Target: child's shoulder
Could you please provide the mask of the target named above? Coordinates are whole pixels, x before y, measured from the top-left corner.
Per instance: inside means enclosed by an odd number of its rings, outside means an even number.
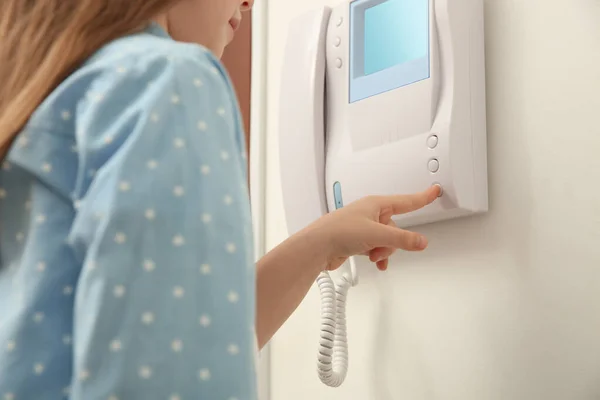
[[[161,60],[174,61],[174,60],[191,62],[213,66],[220,66],[220,61],[206,48],[198,44],[179,42],[172,39],[157,24],[153,24],[143,31],[119,38],[105,45],[99,50],[84,64],[82,68],[92,68],[100,66],[114,67],[115,63],[123,63],[136,64],[151,63]]]
[[[150,151],[158,143],[176,143],[173,148],[178,149],[185,145],[187,135],[194,136],[194,140],[205,140],[205,135],[192,135],[198,131],[217,130],[221,135],[212,135],[216,145],[223,149],[235,140],[241,148],[243,139],[239,112],[232,85],[220,61],[208,50],[199,45],[176,42],[167,36],[150,30],[120,38],[109,43],[97,51],[68,77],[39,105],[22,131],[10,153],[10,161],[38,174],[42,165],[51,165],[52,175],[43,171],[44,179],[51,185],[66,194],[88,187],[93,175],[74,176],[80,170],[99,171],[109,159],[124,153]],[[61,160],[49,164],[49,155]],[[159,145],[167,151],[172,147]],[[204,143],[199,148],[210,147]]]
[[[212,78],[228,84],[228,77],[224,67],[211,51],[200,45],[193,43],[178,42],[172,39],[157,25],[151,25],[146,30],[117,39],[107,44],[99,50],[84,63],[76,75],[86,77],[93,76],[97,84],[101,84],[101,81],[107,81],[113,84],[120,84],[124,79],[131,81],[137,78],[155,80],[167,77],[176,79],[182,75],[189,74],[191,70],[196,74],[208,73]]]
[[[219,60],[205,47],[195,44],[178,42],[172,39],[158,25],[152,25],[146,30],[117,39],[107,44],[97,51],[55,89],[37,109],[30,120],[30,127],[39,127],[50,130],[68,132],[73,123],[67,116],[97,108],[102,104],[113,110],[131,104],[141,97],[147,98],[161,96],[161,89],[169,90],[185,82],[190,81],[230,95],[232,91],[232,85],[225,69]]]

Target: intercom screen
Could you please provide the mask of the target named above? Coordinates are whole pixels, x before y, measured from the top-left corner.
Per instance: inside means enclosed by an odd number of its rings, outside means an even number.
[[[430,78],[430,0],[356,0],[350,3],[350,62],[349,101],[354,102]]]
[[[421,59],[427,56],[429,43],[428,38],[429,29],[428,22],[428,15],[429,9],[427,0],[389,0],[365,10],[364,25],[364,74],[368,75],[402,64]]]

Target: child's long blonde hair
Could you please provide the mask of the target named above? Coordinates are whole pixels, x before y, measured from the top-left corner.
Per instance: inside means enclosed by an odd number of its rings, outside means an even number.
[[[153,18],[179,0],[0,0],[0,157],[4,157],[16,134],[21,130],[40,103],[70,74],[87,58],[106,43],[121,36],[142,28]]]

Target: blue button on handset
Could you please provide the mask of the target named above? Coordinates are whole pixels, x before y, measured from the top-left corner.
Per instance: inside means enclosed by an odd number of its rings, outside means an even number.
[[[343,202],[340,182],[336,181],[333,186],[334,196],[335,208],[338,209],[343,207]]]

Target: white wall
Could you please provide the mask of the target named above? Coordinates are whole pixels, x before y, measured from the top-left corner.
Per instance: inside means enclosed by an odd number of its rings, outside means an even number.
[[[316,352],[320,306],[315,289],[272,341],[272,400],[342,399],[392,400],[583,400],[600,399],[600,123],[600,0],[491,0],[486,2],[487,70],[491,212],[486,216],[435,224],[419,229],[430,237],[432,247],[425,253],[396,256],[388,273],[378,273],[368,264],[361,265],[361,285],[351,291],[348,308],[351,366],[346,383],[339,389],[324,388],[316,376]],[[279,183],[278,138],[279,79],[286,28],[291,17],[326,2],[322,0],[274,0],[269,2],[268,33],[267,247],[272,248],[287,236]]]

